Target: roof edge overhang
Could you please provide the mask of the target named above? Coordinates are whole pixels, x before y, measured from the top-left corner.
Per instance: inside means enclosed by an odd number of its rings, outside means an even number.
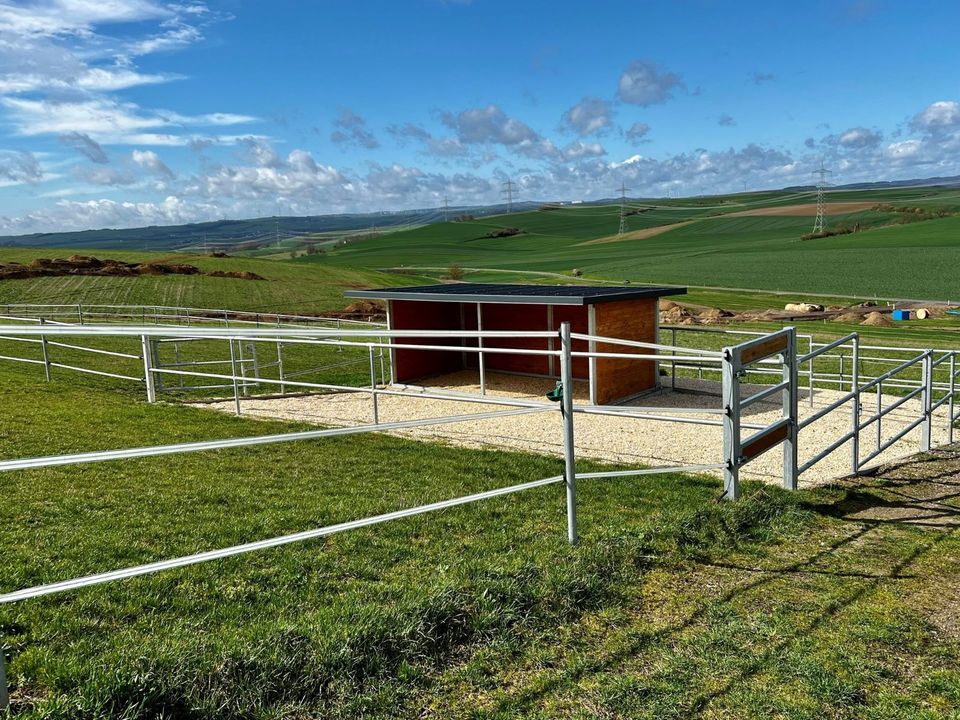
[[[346,298],[393,300],[403,300],[437,302],[470,302],[495,304],[552,305],[568,305],[581,306],[631,300],[656,298],[660,297],[687,294],[687,287],[658,287],[652,288],[623,288],[623,293],[612,293],[596,296],[567,296],[533,295],[517,296],[451,292],[447,294],[410,292],[402,289],[354,290],[344,292]]]

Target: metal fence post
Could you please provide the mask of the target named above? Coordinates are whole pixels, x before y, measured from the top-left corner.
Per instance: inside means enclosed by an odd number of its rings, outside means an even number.
[[[233,338],[229,338],[231,371],[235,406],[235,414],[240,417],[241,413],[241,406],[239,389],[238,385],[237,364],[236,355]]]
[[[784,351],[782,378],[789,385],[782,391],[783,415],[791,421],[783,444],[783,477],[784,487],[789,490],[796,490],[798,485],[798,423],[799,419],[798,406],[798,371],[796,337],[796,330],[791,328],[787,338],[787,345]]]
[[[77,311],[78,323],[82,326],[84,321],[82,309],[82,305],[78,303],[77,306]]]
[[[280,383],[279,387],[281,394],[285,394],[284,374],[282,350],[282,343],[278,340],[276,344],[278,375]]]
[[[921,447],[922,451],[927,451],[931,450],[932,430],[933,379],[933,362],[932,351],[927,351],[922,360],[923,383],[922,404],[923,402],[922,415],[924,419],[921,425],[922,430]]]
[[[145,335],[141,335],[141,349],[144,367],[144,377],[147,393],[147,400],[150,404],[156,402],[156,392],[155,377],[153,371],[153,364],[152,349],[150,339]]]
[[[42,335],[40,338],[41,342],[42,357],[44,365],[45,377],[47,382],[51,382],[51,368],[49,356],[48,344],[46,336]],[[45,319],[40,317],[39,324],[42,325],[45,323]]]
[[[859,444],[860,406],[859,367],[859,334],[853,338],[853,366],[851,388],[853,395],[851,409],[851,430],[852,434],[851,445],[851,469],[853,476],[859,473]]]
[[[0,645],[0,713],[9,710],[9,697],[5,666],[4,646]]]
[[[950,374],[949,385],[948,418],[947,431],[948,445],[953,443],[954,412],[956,385],[956,352],[952,352],[950,359],[949,370]]]
[[[576,497],[576,471],[575,466],[573,394],[574,390],[572,367],[572,348],[570,322],[561,323],[560,332],[561,347],[560,366],[562,396],[560,405],[563,427],[563,440],[565,463],[564,477],[566,488],[566,495],[568,528],[568,539],[571,544],[576,544],[578,540]]]
[[[737,500],[740,494],[739,479],[740,451],[740,414],[739,359],[733,348],[724,348],[722,363],[722,383],[724,467],[723,476],[724,487],[723,500]]]
[[[368,344],[371,391],[373,421],[374,425],[379,424],[377,383],[373,344]]]
[[[809,406],[814,407],[814,380],[815,376],[814,367],[814,358],[811,357],[809,361],[808,374],[808,384]],[[811,334],[808,338],[808,352],[812,354],[814,347],[814,342],[813,337]]]

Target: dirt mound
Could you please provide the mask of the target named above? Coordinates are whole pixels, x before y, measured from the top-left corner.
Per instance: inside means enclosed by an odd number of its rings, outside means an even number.
[[[884,314],[875,311],[867,314],[865,319],[859,324],[866,326],[888,326],[892,325],[891,320]]]
[[[716,320],[733,317],[734,313],[718,308],[709,308],[698,314],[701,319],[709,319]]]
[[[0,280],[22,279],[49,276],[84,275],[107,276],[150,276],[173,275],[195,275],[204,274],[195,266],[183,263],[161,262],[128,263],[112,259],[101,260],[93,256],[73,255],[65,259],[36,258],[27,265],[15,262],[0,265]],[[246,271],[223,271],[217,270],[206,274],[217,277],[228,277],[249,280],[265,280],[262,276]]]
[[[846,312],[836,316],[833,320],[834,322],[851,323],[859,323],[864,319],[864,315],[862,313],[854,312]],[[880,313],[872,313],[876,315]]]
[[[380,315],[385,313],[385,307],[383,303],[366,300],[361,300],[349,304],[343,311],[347,313],[361,315]]]
[[[240,279],[247,280],[267,280],[264,277],[252,272],[246,271],[228,271],[216,270],[207,273],[208,276],[213,277],[219,277]]]

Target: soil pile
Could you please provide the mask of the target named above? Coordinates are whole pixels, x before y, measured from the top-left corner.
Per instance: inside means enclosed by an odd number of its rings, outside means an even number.
[[[27,265],[15,262],[0,265],[0,280],[24,279],[51,276],[88,275],[98,276],[185,275],[203,275],[202,271],[195,266],[181,263],[157,262],[129,263],[111,259],[101,260],[92,256],[73,255],[68,258],[36,258]],[[248,280],[265,280],[262,276],[246,271],[225,271],[217,270],[205,274],[215,277],[227,277]]]

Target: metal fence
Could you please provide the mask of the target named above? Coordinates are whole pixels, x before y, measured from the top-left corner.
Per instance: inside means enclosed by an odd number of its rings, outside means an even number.
[[[156,402],[159,381],[165,377],[186,377],[197,383],[219,383],[232,388],[236,413],[241,413],[243,385],[251,380],[237,363],[236,346],[272,344],[358,349],[366,354],[370,373],[369,386],[259,377],[256,382],[286,390],[363,393],[370,397],[370,421],[359,425],[267,435],[0,461],[0,472],[228,449],[357,434],[456,424],[471,420],[544,412],[560,414],[564,467],[562,474],[401,510],[229,547],[12,591],[0,595],[0,603],[12,603],[297,542],[560,483],[565,484],[567,541],[577,543],[577,481],[681,472],[720,472],[723,477],[723,499],[736,500],[740,495],[740,472],[752,460],[777,447],[783,450],[783,487],[795,490],[802,473],[849,442],[853,448],[851,470],[856,472],[915,428],[922,427],[924,450],[931,447],[933,413],[946,406],[950,441],[955,420],[956,352],[926,350],[873,378],[859,377],[861,347],[855,334],[798,355],[796,329],[788,328],[715,350],[641,342],[572,333],[568,323],[556,332],[444,331],[272,326],[218,327],[208,323],[187,325],[70,324],[38,318],[2,327],[1,340],[40,345],[42,360],[4,355],[0,359],[42,365],[48,374],[52,366],[141,383],[150,402]],[[401,348],[441,352],[540,355],[559,364],[559,403],[534,399],[424,389],[414,392],[388,385],[376,362],[385,351]],[[576,472],[575,416],[590,414],[714,427],[722,430],[723,452],[715,463],[631,468],[585,473]],[[722,404],[719,408],[608,406],[574,402],[573,360],[600,357],[670,365],[672,375],[678,369],[695,368],[721,376]],[[800,422],[798,410],[801,368],[838,353],[844,347],[852,354],[848,393]],[[407,396],[495,406],[496,410],[381,423],[378,402],[383,396]],[[195,364],[188,366],[155,365],[156,347],[171,341],[184,343],[206,341],[229,344],[231,359],[224,372]],[[804,429],[848,402],[851,406],[851,431],[801,464],[798,458],[798,440]],[[106,354],[142,364],[140,377],[50,362],[47,353],[50,346]],[[903,431],[883,442],[878,432],[884,417],[919,397],[922,411]],[[139,342],[140,353],[121,353],[77,344],[92,338],[124,338]],[[921,381],[893,403],[884,405],[882,388],[916,369]],[[770,423],[748,422],[743,412],[760,402],[778,402],[780,415]],[[861,435],[876,422],[877,448],[861,458]],[[617,347],[617,352],[573,351],[573,341]],[[502,341],[541,339],[547,349],[508,347]],[[755,375],[776,380],[747,395],[746,379]],[[876,392],[879,408],[863,419],[864,395]],[[949,372],[948,381],[934,383],[935,370]],[[460,345],[441,344],[460,339]]]

